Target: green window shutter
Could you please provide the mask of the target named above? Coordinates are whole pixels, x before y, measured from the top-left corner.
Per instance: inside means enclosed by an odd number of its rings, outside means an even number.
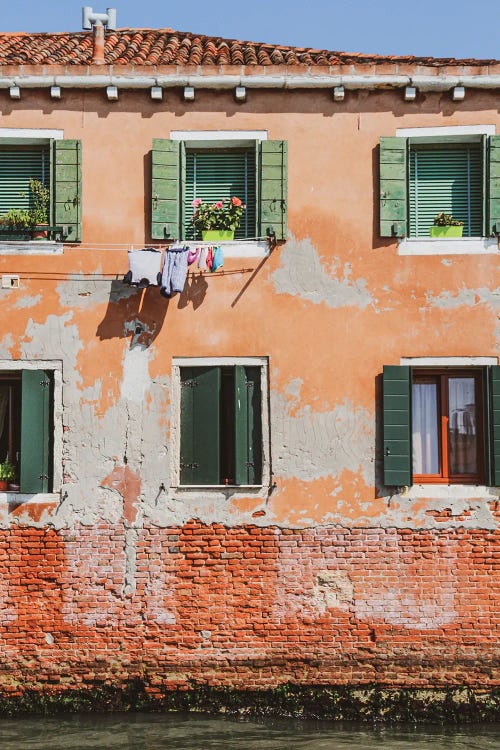
[[[410,148],[409,185],[409,233],[411,237],[429,237],[434,217],[440,212],[447,213],[464,222],[463,237],[480,237],[483,233],[483,153],[482,144],[461,144],[448,147],[442,146],[415,146]]]
[[[181,166],[181,142],[164,139],[154,138],[152,148],[152,216],[151,235],[153,239],[174,239],[179,237],[180,231],[180,188]]]
[[[50,185],[50,150],[48,146],[14,146],[0,146],[0,214],[4,214],[11,209],[29,209],[33,206],[30,188],[30,178],[38,180],[46,186]]]
[[[500,235],[500,136],[490,136],[489,141],[489,174],[488,207],[488,235]]]
[[[273,228],[277,239],[284,240],[287,236],[287,212],[288,156],[287,141],[261,141],[260,146],[260,176],[259,197],[260,203],[258,236],[266,236],[269,227]]]
[[[220,367],[182,367],[181,372],[181,440],[180,463],[180,481],[182,485],[220,485],[220,397],[221,375]]]
[[[407,139],[398,137],[381,137],[380,142],[380,236],[385,237],[402,237],[407,235]]]
[[[257,485],[262,483],[262,444],[260,368],[254,366],[248,367],[237,365],[235,369],[235,463],[236,485]]]
[[[21,492],[26,493],[49,492],[50,430],[50,400],[51,384],[50,373],[40,370],[22,370],[21,433],[20,484]]]
[[[383,432],[384,442],[383,449],[384,471],[384,485],[389,486],[407,486],[412,484],[411,453],[411,374],[409,366],[383,366]]]
[[[68,241],[81,241],[82,237],[82,144],[80,140],[53,140],[54,155],[53,159],[54,169],[54,225],[66,227],[64,238]]]
[[[491,366],[489,369],[489,387],[486,402],[487,406],[486,410],[487,416],[486,435],[489,442],[489,451],[487,451],[490,464],[489,479],[490,486],[500,486],[500,366]]]
[[[255,149],[231,149],[215,150],[205,149],[197,151],[191,150],[186,151],[186,173],[183,200],[183,239],[196,239],[196,231],[191,222],[193,211],[192,203],[195,198],[201,198],[203,202],[213,202],[230,198],[234,196],[239,197],[247,207],[244,213],[240,226],[235,232],[235,239],[254,237],[256,230],[256,194]]]

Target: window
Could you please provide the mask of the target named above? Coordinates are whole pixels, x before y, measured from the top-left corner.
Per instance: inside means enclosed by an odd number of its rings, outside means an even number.
[[[444,212],[463,222],[463,238],[479,238],[500,234],[500,136],[488,135],[491,130],[490,125],[482,128],[456,128],[456,135],[439,135],[440,129],[411,129],[408,136],[385,137],[380,140],[380,235],[386,237],[429,238],[433,220],[437,213]],[[454,128],[442,128],[447,133],[454,133]],[[431,130],[433,135],[424,135]]]
[[[401,366],[385,366],[384,371],[384,481],[386,485],[410,485],[414,483],[459,484],[497,484],[500,480],[500,367],[432,368]]]
[[[219,364],[188,364],[189,360],[182,360],[183,364],[178,367],[178,380],[180,391],[180,423],[178,484],[182,486],[261,486],[263,482],[265,458],[263,434],[266,421],[263,410],[267,388],[263,376],[266,366],[262,359],[251,358],[230,363],[222,359]]]
[[[51,492],[53,484],[53,443],[54,425],[53,421],[54,383],[53,372],[40,369],[0,371],[0,461],[10,460],[17,468],[16,484],[20,485],[20,491],[24,493]]]
[[[154,139],[152,151],[152,238],[161,240],[170,239],[196,239],[190,221],[193,211],[191,203],[195,197],[207,200],[236,196],[242,199],[247,207],[242,224],[236,235],[236,239],[264,237],[271,231],[275,232],[277,239],[286,239],[287,229],[287,142],[243,138],[235,139],[228,136],[240,133],[226,134],[227,140],[215,140],[215,134],[206,133],[203,140],[193,138],[194,134],[182,132],[183,139]]]
[[[55,131],[0,128],[0,215],[6,215],[11,209],[24,210],[33,209],[33,196],[30,184],[31,179],[37,180],[50,190],[50,202],[48,208],[48,222],[51,227],[59,227],[58,231],[51,229],[48,236],[73,241],[81,241],[81,141],[61,139],[62,131]],[[2,240],[31,240],[30,227],[0,226],[0,236]]]
[[[256,231],[256,158],[255,147],[248,149],[222,149],[216,150],[206,149],[196,150],[187,148],[185,153],[186,169],[182,205],[183,239],[197,239],[196,232],[191,222],[193,211],[192,203],[195,198],[201,198],[203,202],[213,202],[237,196],[241,199],[246,207],[240,227],[235,231],[235,239],[253,238],[257,236]]]

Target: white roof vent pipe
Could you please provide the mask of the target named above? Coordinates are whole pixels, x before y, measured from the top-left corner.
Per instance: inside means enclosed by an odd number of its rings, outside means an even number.
[[[93,51],[91,63],[95,65],[101,65],[105,64],[105,50],[104,27],[112,31],[116,30],[116,9],[112,8],[107,8],[107,13],[94,13],[92,7],[84,6],[82,9],[82,23],[83,29],[88,30],[93,29]]]
[[[116,8],[107,8],[105,13],[94,13],[92,7],[84,6],[82,9],[82,26],[84,30],[91,30],[93,25],[105,25],[108,30],[116,30]]]

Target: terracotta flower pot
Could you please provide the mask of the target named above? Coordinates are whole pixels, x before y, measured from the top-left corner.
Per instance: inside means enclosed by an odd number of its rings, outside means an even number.
[[[6,492],[8,489],[8,481],[6,480],[0,480],[0,492]]]

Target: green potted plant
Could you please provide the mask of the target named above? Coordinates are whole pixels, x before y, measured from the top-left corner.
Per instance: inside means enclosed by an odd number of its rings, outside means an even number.
[[[12,208],[0,217],[0,237],[13,240],[40,239],[46,239],[48,232],[48,221],[50,198],[50,191],[41,181],[31,178],[29,182],[32,201],[32,207],[28,209],[20,209]]]
[[[33,205],[29,211],[31,216],[33,237],[34,240],[47,239],[49,222],[48,224],[50,197],[50,191],[41,181],[31,178],[29,182]]]
[[[10,483],[15,479],[16,469],[14,465],[7,459],[6,461],[0,464],[0,491],[6,491]]]
[[[434,224],[430,229],[430,235],[433,237],[444,238],[455,237],[462,237],[464,222],[456,219],[450,214],[439,212],[434,218]]]
[[[196,198],[192,203],[194,210],[192,221],[197,230],[201,231],[203,240],[209,240],[217,241],[234,239],[234,232],[239,226],[246,207],[238,197],[234,197],[218,201],[214,203],[203,203],[202,199]]]

